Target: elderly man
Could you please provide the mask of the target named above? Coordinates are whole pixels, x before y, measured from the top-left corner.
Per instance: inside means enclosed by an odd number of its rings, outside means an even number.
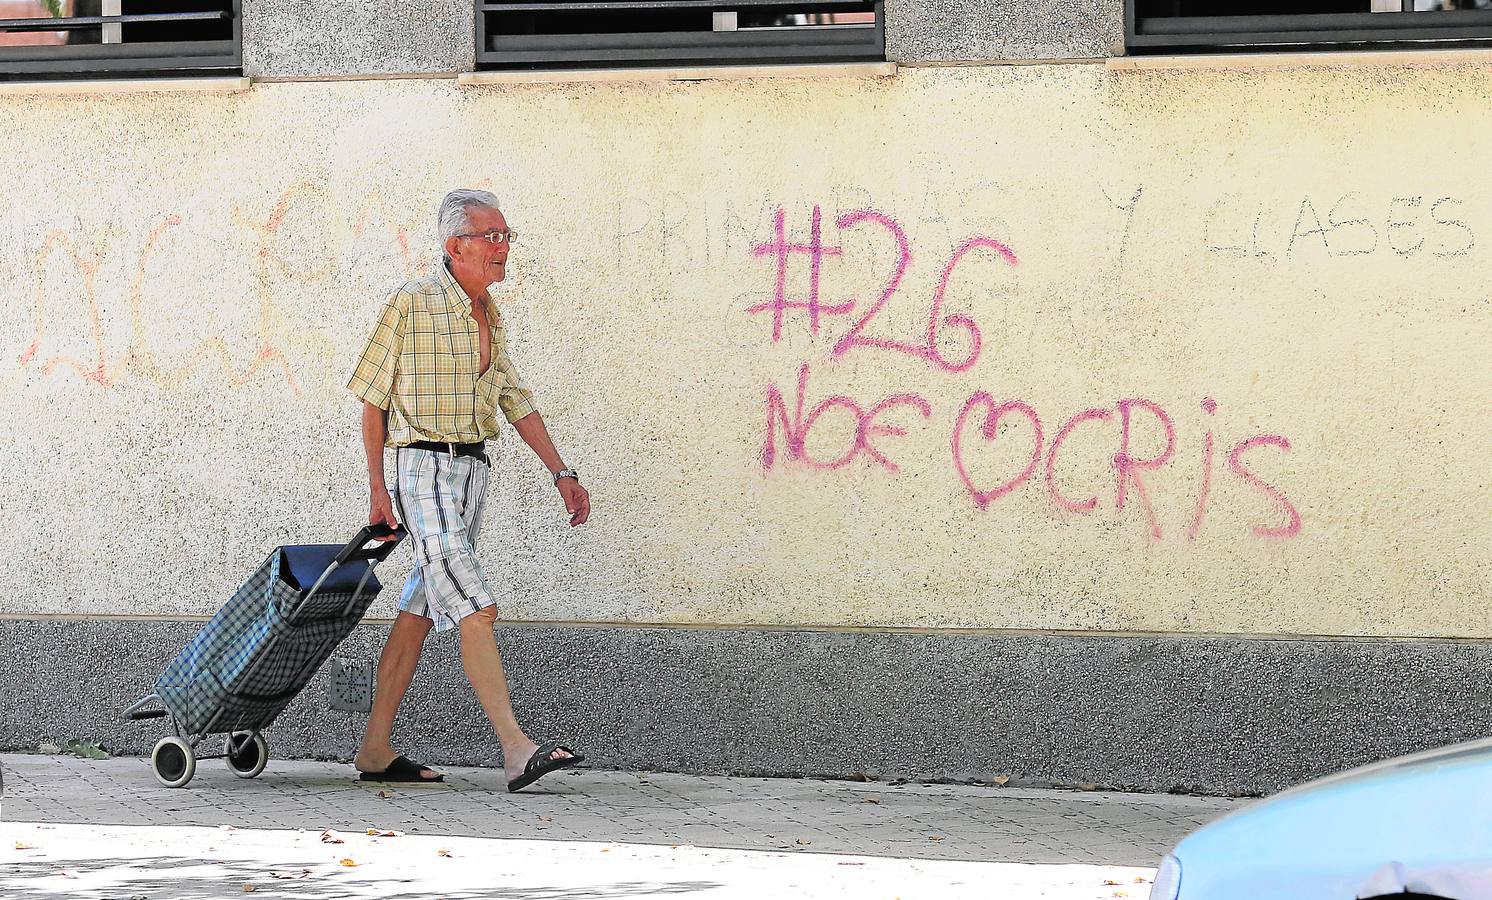
[[[465,672],[501,743],[509,791],[517,791],[548,772],[581,762],[584,756],[557,743],[536,744],[516,722],[494,634],[496,603],[474,551],[490,471],[484,443],[499,431],[499,411],[550,471],[574,527],[585,523],[590,512],[587,492],[556,451],[533,401],[507,354],[504,328],[488,287],[503,280],[513,235],[491,192],[458,189],[444,197],[437,219],[445,257],[428,276],[405,283],[390,295],[347,387],[362,399],[362,432],[370,480],[370,523],[404,524],[412,538],[415,567],[403,587],[397,616],[379,662],[375,696],[365,735],[354,762],[364,781],[440,782],[444,776],[395,752],[390,739],[397,709],[411,680],[428,632],[458,629]],[[396,487],[391,497],[384,476],[384,447],[395,449]]]

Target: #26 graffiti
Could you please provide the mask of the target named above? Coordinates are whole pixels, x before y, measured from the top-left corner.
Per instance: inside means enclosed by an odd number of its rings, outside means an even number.
[[[971,502],[983,511],[1035,480],[1043,484],[1049,503],[1064,514],[1092,514],[1100,504],[1100,491],[1111,492],[1115,509],[1138,506],[1150,541],[1163,539],[1147,479],[1176,460],[1178,439],[1173,418],[1159,403],[1132,396],[1070,414],[1053,431],[1034,406],[1019,398],[1001,399],[984,390],[973,391],[954,415],[948,441],[950,468]],[[937,419],[933,403],[924,394],[907,390],[867,403],[845,394],[834,394],[810,403],[811,364],[800,363],[790,401],[775,381],[767,385],[765,432],[759,460],[767,472],[790,464],[819,472],[840,469],[863,459],[893,475],[902,469],[892,456],[894,439],[908,436],[908,421]],[[941,268],[930,306],[924,342],[901,341],[873,334],[874,319],[898,291],[913,254],[905,230],[892,217],[869,209],[840,214],[835,223],[841,231],[869,224],[886,230],[894,238],[898,256],[880,295],[835,342],[830,353],[831,363],[858,349],[899,353],[919,358],[942,373],[966,373],[978,361],[983,345],[982,330],[972,314],[944,315],[943,302],[951,278],[969,253],[987,252],[1014,268],[1019,262],[1012,248],[992,237],[976,235],[962,241]],[[772,314],[772,342],[780,342],[788,313],[805,312],[810,333],[817,335],[826,316],[851,316],[860,304],[855,299],[826,303],[819,294],[824,260],[843,256],[843,248],[824,243],[821,208],[812,208],[807,242],[788,240],[785,209],[776,210],[773,241],[753,247],[754,257],[772,257],[776,269],[772,299],[748,307],[748,315]],[[1253,524],[1249,532],[1259,538],[1293,538],[1301,532],[1300,511],[1281,488],[1264,480],[1250,468],[1249,459],[1265,451],[1288,452],[1292,445],[1284,435],[1263,432],[1229,444],[1222,463],[1227,472],[1263,496],[1276,511],[1276,521]],[[1112,487],[1088,485],[1083,496],[1062,475],[1063,448],[1074,431],[1105,426],[1116,432],[1110,462]],[[1024,465],[1001,480],[982,481],[972,473],[970,461],[985,443],[1019,439],[1030,443]],[[1207,518],[1217,463],[1215,434],[1209,427],[1201,443],[1201,481],[1184,538],[1195,540]],[[790,260],[805,257],[809,267],[808,296],[789,299],[786,288]],[[814,443],[835,448],[812,455],[807,442],[832,410],[838,423],[848,414],[850,428],[839,424],[829,440]],[[1160,434],[1161,450],[1144,456],[1135,455],[1135,435],[1141,427]],[[963,331],[962,353],[948,354],[942,337],[950,330]],[[1219,405],[1210,396],[1200,401],[1203,412],[1214,416]],[[1025,424],[1001,438],[1001,422]]]

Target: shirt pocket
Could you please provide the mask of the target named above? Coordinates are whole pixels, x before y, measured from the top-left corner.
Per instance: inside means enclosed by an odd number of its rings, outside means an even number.
[[[459,370],[464,367],[465,361],[462,351],[465,343],[460,334],[461,324],[451,312],[443,310],[430,313],[431,326],[435,339],[435,350],[454,362],[454,369]]]
[[[435,368],[431,369],[432,360],[428,358],[420,360],[422,364],[421,374],[448,374],[452,367],[450,360],[455,357],[451,329],[454,324],[449,310],[425,305],[411,310],[409,334],[406,340],[406,351],[417,355],[432,354]]]

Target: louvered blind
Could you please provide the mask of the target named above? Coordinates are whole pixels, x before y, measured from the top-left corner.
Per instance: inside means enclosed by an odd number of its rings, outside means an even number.
[[[1381,47],[1415,48],[1480,45],[1492,39],[1492,0],[1126,0],[1126,43],[1134,53],[1314,49]]]
[[[863,0],[815,0],[805,3],[785,3],[780,0],[585,0],[581,2],[529,2],[525,0],[477,0],[477,67],[485,69],[520,69],[830,62],[884,61],[883,3]]]
[[[176,76],[238,74],[241,70],[240,0],[67,0],[28,3],[0,0],[0,79]]]

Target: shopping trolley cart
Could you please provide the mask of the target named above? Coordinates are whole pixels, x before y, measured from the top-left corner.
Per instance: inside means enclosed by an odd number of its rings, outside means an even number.
[[[234,774],[247,779],[261,774],[268,760],[268,745],[262,735],[358,623],[382,588],[373,571],[407,534],[381,525],[364,527],[347,545],[278,546],[164,670],[150,693],[124,711],[126,721],[170,716],[174,733],[156,742],[150,762],[157,781],[168,787],[182,787],[194,777],[197,758],[225,758]],[[198,757],[197,747],[208,735],[224,735],[223,753]]]

